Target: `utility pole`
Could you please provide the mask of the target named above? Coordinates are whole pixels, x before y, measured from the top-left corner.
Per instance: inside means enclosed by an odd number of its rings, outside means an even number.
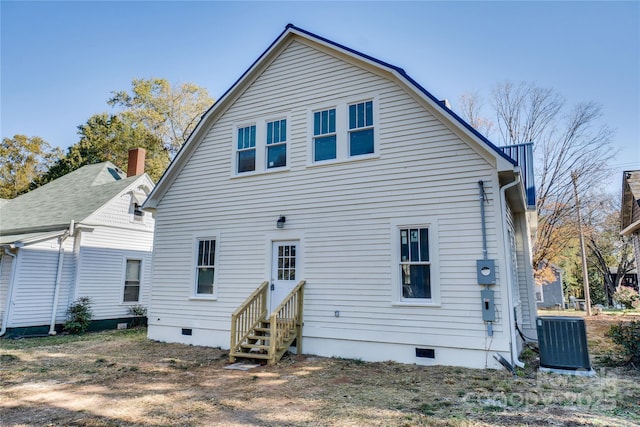
[[[579,231],[579,238],[581,250],[583,277],[583,281],[585,300],[586,315],[591,317],[591,305],[589,289],[588,272],[585,249],[581,216],[580,211],[580,204],[578,195],[577,184],[578,175],[575,171],[571,171],[571,176],[573,184]]]

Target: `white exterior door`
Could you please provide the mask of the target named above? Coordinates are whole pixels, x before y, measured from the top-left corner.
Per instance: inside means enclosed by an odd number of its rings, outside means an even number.
[[[272,243],[272,262],[269,307],[270,314],[293,289],[299,280],[297,273],[299,266],[299,254],[298,241],[280,241]]]

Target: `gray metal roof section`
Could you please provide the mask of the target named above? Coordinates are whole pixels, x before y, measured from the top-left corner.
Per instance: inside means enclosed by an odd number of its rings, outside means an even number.
[[[49,232],[67,228],[72,220],[77,222],[82,221],[106,203],[138,178],[136,177],[126,178],[126,174],[109,161],[85,166],[53,181],[37,189],[16,198],[0,204],[0,235],[5,237],[1,238],[2,244],[11,235],[18,235]]]

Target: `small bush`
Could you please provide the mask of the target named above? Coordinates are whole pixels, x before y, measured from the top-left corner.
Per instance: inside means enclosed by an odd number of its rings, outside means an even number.
[[[621,286],[613,295],[613,299],[623,305],[624,309],[634,309],[640,307],[640,297],[639,293],[631,288],[625,286]]]
[[[136,304],[131,306],[130,306],[128,310],[130,315],[137,317],[143,317],[147,315],[147,308],[140,304]]]
[[[64,330],[72,334],[80,334],[86,331],[90,324],[92,316],[91,301],[90,297],[80,297],[69,306],[66,311],[67,319],[64,325]]]
[[[631,362],[635,364],[640,364],[640,321],[634,321],[636,320],[626,323],[621,322],[617,325],[612,325],[607,334],[613,341],[615,343],[621,345],[624,349],[624,354],[629,360]]]

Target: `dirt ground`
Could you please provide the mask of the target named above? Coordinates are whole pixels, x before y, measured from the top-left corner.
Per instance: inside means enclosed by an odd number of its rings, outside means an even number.
[[[448,367],[424,367],[391,363],[367,363],[357,360],[334,359],[305,356],[287,356],[275,367],[260,366],[246,371],[222,369],[228,365],[227,352],[217,349],[153,342],[146,339],[144,330],[115,331],[74,337],[58,337],[0,341],[0,426],[406,426],[544,426],[640,426],[640,370],[615,365],[614,346],[602,333],[620,317],[596,316],[587,320],[590,349],[598,374],[595,378],[564,376],[539,373],[534,368],[521,371],[516,379],[506,371],[478,370]]]

